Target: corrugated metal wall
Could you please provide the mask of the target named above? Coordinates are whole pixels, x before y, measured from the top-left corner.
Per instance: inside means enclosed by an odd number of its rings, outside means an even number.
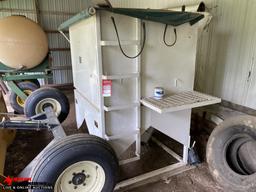
[[[38,8],[40,11],[40,23],[44,28],[48,35],[49,45],[51,52],[54,79],[53,83],[57,84],[72,83],[72,76],[71,57],[70,53],[69,44],[61,34],[57,30],[58,26],[65,21],[82,10],[86,8],[87,4],[87,0],[71,0],[73,1],[67,0],[38,0]]]
[[[218,96],[228,101],[256,109],[256,74],[255,64],[256,60],[256,24],[255,20],[256,16],[256,0],[232,0],[206,0],[207,7],[214,17],[212,23],[203,34],[199,41],[198,48],[197,65],[195,86],[197,90]],[[54,72],[54,83],[72,83],[71,64],[69,46],[65,40],[56,30],[59,24],[86,7],[88,0],[7,0],[0,3],[0,17],[4,17],[13,14],[22,14],[36,21],[38,20],[47,31],[53,60]],[[201,2],[201,0],[178,0],[174,1],[166,0],[110,0],[114,7],[120,7],[157,8],[163,8],[179,6],[184,4],[188,5]],[[38,7],[34,6],[36,1],[38,1]],[[39,14],[35,11],[39,9]]]
[[[6,17],[12,15],[24,15],[29,18],[35,21],[37,21],[37,17],[35,11],[35,5],[34,0],[11,0],[9,1],[0,1],[0,18]]]
[[[72,83],[72,76],[71,59],[69,47],[68,43],[57,30],[58,26],[63,22],[75,14],[86,8],[87,4],[87,0],[29,0],[8,0],[4,1],[0,1],[0,18],[12,15],[24,15],[29,18],[35,21],[40,23],[40,24],[46,32],[48,37],[49,43],[50,52],[52,60],[53,76],[54,74],[53,81],[54,84],[61,84]]]
[[[196,86],[198,90],[213,94],[231,102],[256,109],[256,73],[255,69],[256,43],[256,25],[255,21],[256,15],[256,0],[238,0],[228,1],[218,0],[214,21],[212,24],[213,31],[211,33],[208,46],[203,49],[201,48],[198,57],[198,66],[197,71]]]

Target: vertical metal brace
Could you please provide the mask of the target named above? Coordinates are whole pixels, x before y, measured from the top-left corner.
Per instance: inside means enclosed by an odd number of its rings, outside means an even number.
[[[141,112],[141,107],[139,104],[136,109],[136,114],[137,118],[136,129],[139,130],[139,131],[136,137],[136,156],[139,157],[140,157],[141,149]],[[137,72],[139,75],[136,79],[136,99],[138,103],[140,103],[141,95],[141,75],[140,77],[141,69],[141,55],[136,58],[136,64]],[[136,39],[137,41],[141,41],[141,21],[140,19],[136,19]],[[136,51],[139,51],[140,49],[140,45],[139,43],[136,47]]]
[[[191,138],[189,135],[188,144],[189,145],[183,145],[183,161],[186,165],[188,163],[188,159],[189,147]]]
[[[101,116],[100,114],[101,120],[101,134],[102,132],[101,138],[105,138],[106,132],[105,115],[104,104],[104,100],[102,88],[102,83],[103,67],[102,54],[101,39],[102,41],[101,32],[101,26],[100,13],[96,13],[96,23],[97,39],[97,47],[96,45],[97,53],[97,68],[99,75],[98,79],[98,83],[100,87],[100,93],[99,91],[100,97],[100,110]]]

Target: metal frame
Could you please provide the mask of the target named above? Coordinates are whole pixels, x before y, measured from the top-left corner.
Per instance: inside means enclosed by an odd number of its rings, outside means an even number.
[[[96,14],[97,41],[97,53],[98,63],[97,65],[99,73],[99,77],[98,81],[102,83],[102,80],[119,80],[132,78],[136,79],[136,99],[135,103],[123,106],[113,106],[107,107],[104,103],[104,97],[101,97],[100,106],[99,110],[101,114],[102,131],[102,135],[101,137],[109,141],[114,140],[128,136],[132,135],[136,135],[136,146],[135,157],[120,161],[120,164],[126,164],[140,159],[141,146],[140,143],[141,123],[141,119],[140,115],[141,111],[140,101],[141,95],[141,84],[140,86],[141,80],[140,74],[141,66],[141,58],[140,56],[136,58],[136,69],[137,67],[136,73],[132,74],[114,75],[104,75],[103,72],[102,49],[102,47],[109,46],[118,46],[117,41],[108,41],[102,40],[101,35],[101,26],[100,15]],[[136,108],[136,118],[137,116],[136,125],[136,130],[121,134],[117,135],[109,135],[106,133],[105,122],[105,113],[117,110],[123,110],[129,108]],[[141,32],[141,20],[136,18],[136,41],[125,41],[127,45],[136,46],[136,51],[139,51],[141,46],[140,42]],[[102,84],[100,84],[100,95],[102,95]],[[88,101],[90,99],[85,99]]]
[[[66,137],[66,134],[55,113],[51,107],[47,107],[45,110],[45,113],[40,114],[33,117],[31,117],[30,123],[33,122],[35,127],[34,130],[36,130],[37,126],[42,125],[42,129],[47,129],[53,133],[54,139],[37,155],[23,170],[19,175],[24,177],[28,177],[31,173],[33,170],[34,165],[36,165],[40,159],[41,156],[47,148],[53,144],[57,141],[61,139]],[[47,119],[42,121],[32,120],[35,118],[42,115],[46,115]],[[27,122],[22,122],[25,123]]]
[[[51,145],[56,141],[66,137],[65,132],[54,112],[51,107],[45,108],[45,113],[34,116],[31,120],[19,121],[14,121],[10,120],[0,123],[0,128],[5,129],[11,129],[34,130],[48,130],[52,132],[54,138],[37,156],[34,160],[29,163],[26,167],[20,174],[20,176],[28,176],[32,171],[34,166],[40,158],[40,155]],[[120,190],[125,189],[132,186],[137,186],[148,183],[148,182],[152,182],[152,179],[157,178],[161,175],[162,178],[172,176],[182,172],[194,168],[190,166],[187,166],[183,159],[177,154],[159,141],[153,137],[152,140],[154,142],[160,147],[177,160],[178,160],[178,163],[173,164],[141,175],[121,182],[116,185],[115,190]],[[120,165],[127,164],[136,161],[140,159],[139,154],[137,157],[121,161],[120,160]],[[46,115],[48,120],[37,121],[39,120],[32,120],[41,115]]]
[[[100,102],[95,101],[90,98],[90,94],[83,94],[81,90],[85,90],[81,83],[75,79],[74,83],[76,88],[75,92],[76,96],[78,112],[78,120],[85,119],[87,120],[90,133],[98,136],[109,141],[126,138],[126,137],[136,135],[135,141],[136,145],[135,157],[123,160],[118,163],[121,165],[130,163],[140,159],[142,126],[152,126],[177,141],[183,145],[183,156],[181,157],[155,138],[152,140],[170,155],[177,159],[178,163],[147,173],[141,175],[118,183],[115,190],[119,190],[138,185],[138,183],[146,183],[168,173],[173,175],[192,168],[187,166],[188,160],[188,154],[190,142],[190,126],[191,108],[196,107],[203,106],[220,102],[220,99],[204,95],[198,93],[194,101],[188,99],[186,93],[183,99],[184,103],[180,102],[180,96],[177,92],[175,97],[177,97],[175,106],[167,105],[167,107],[161,108],[153,106],[152,101],[148,102],[147,98],[141,100],[141,57],[135,59],[136,67],[136,73],[121,74],[125,69],[115,70],[121,73],[117,75],[113,74],[103,74],[103,68],[108,67],[103,64],[102,47],[113,46],[118,46],[117,41],[102,39],[102,34],[109,35],[102,28],[102,24],[107,24],[108,22],[101,23],[100,13],[96,13],[96,19],[89,17],[87,21],[81,21],[70,28],[71,44],[75,62],[79,57],[83,56],[88,59],[84,63],[85,67],[89,63],[97,69],[88,69],[85,76],[90,76],[91,80],[97,81],[97,83],[91,83],[90,86],[96,86],[92,95],[99,94]],[[106,106],[102,94],[102,80],[111,80],[115,81],[120,80],[120,82],[131,77],[137,81],[134,85],[135,89],[136,101],[123,105],[118,105]],[[108,128],[115,131],[114,135],[107,135],[106,124],[106,118],[105,116],[108,112],[126,110],[124,109],[136,108],[136,119],[133,118],[132,126],[126,126],[131,130]],[[88,50],[89,45],[76,49],[77,42],[82,44],[80,39],[75,39],[82,33],[94,31],[92,37],[93,41],[96,28],[96,48],[90,54],[97,57],[96,61],[83,54],[82,48]],[[128,41],[127,40],[121,41],[124,46],[136,46],[136,51],[140,51],[141,29],[141,20],[136,18],[136,39]],[[182,59],[183,63],[190,63],[194,67],[195,63],[194,58],[196,51],[196,41],[191,41],[196,39],[198,34],[196,31],[193,38],[187,39],[187,36],[180,36],[181,39],[188,41],[189,45],[192,43],[194,50],[190,53],[193,57],[186,59]],[[147,111],[150,111],[151,119],[149,124],[142,125],[141,108],[141,103],[145,106]],[[74,76],[78,73],[76,77],[81,80],[81,72],[86,72],[82,67],[73,61],[74,69]],[[192,81],[186,80],[186,90],[193,90]],[[100,126],[94,126],[95,119],[100,122]],[[191,78],[194,79],[193,70],[189,70]],[[184,32],[187,33],[190,31],[185,25]],[[151,29],[155,28],[156,24],[151,23]],[[168,127],[171,122],[179,127],[172,126]],[[173,64],[180,60],[178,56]],[[111,69],[109,73],[113,73],[116,71]],[[160,57],[163,56],[164,52],[160,52]],[[114,59],[107,62],[115,63]],[[86,90],[94,88],[88,86]],[[115,96],[115,100],[121,97],[118,97]],[[79,110],[83,111],[80,115]],[[72,37],[74,42],[72,45]],[[89,118],[86,114],[90,114]],[[183,74],[188,75],[188,72]],[[84,108],[88,107],[88,109],[81,109]],[[150,34],[154,36],[155,33]],[[160,30],[159,26],[156,27]],[[180,45],[186,48],[186,46]],[[190,93],[196,93],[192,91]],[[142,95],[148,95],[144,93]]]
[[[50,69],[49,68],[49,57],[47,56],[41,64],[32,69],[27,69],[29,70],[23,69],[17,70],[9,68],[2,63],[0,63],[0,72],[3,73],[0,78],[0,81],[5,81],[10,89],[20,97],[21,99],[26,100],[28,96],[19,88],[15,82],[16,81],[26,80],[41,79],[47,79],[52,78],[52,74]]]
[[[156,181],[160,179],[165,179],[171,176],[173,176],[183,172],[194,168],[194,166],[191,166],[187,165],[187,155],[186,155],[182,157],[154,137],[151,137],[152,141],[155,143],[166,152],[171,156],[175,158],[178,162],[158,169],[126,180],[122,181],[116,185],[115,190],[115,191],[126,190],[143,185]],[[120,165],[127,164],[135,161],[140,160],[139,156],[134,158],[122,161],[120,161]],[[184,147],[184,152],[182,153],[187,153],[188,151],[189,150]]]

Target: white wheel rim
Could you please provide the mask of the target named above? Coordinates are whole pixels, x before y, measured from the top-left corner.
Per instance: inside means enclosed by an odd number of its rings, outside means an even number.
[[[53,111],[55,112],[56,116],[59,116],[61,113],[61,104],[55,99],[51,98],[48,98],[41,100],[36,106],[35,110],[36,114],[39,114],[44,112],[45,106],[50,105],[53,107]]]
[[[84,162],[79,162],[70,166],[64,170],[62,174],[58,178],[54,188],[54,192],[101,192],[104,186],[105,182],[105,173],[103,168],[98,164],[94,162],[90,161],[82,161]]]

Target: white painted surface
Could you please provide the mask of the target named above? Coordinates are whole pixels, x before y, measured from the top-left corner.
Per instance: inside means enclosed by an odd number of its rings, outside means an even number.
[[[155,111],[161,114],[163,113],[167,113],[179,111],[187,109],[190,109],[198,107],[205,106],[213,104],[219,103],[222,101],[218,98],[214,97],[208,95],[193,91],[188,91],[190,92],[183,92],[164,97],[161,99],[156,99],[154,95],[154,97],[143,98],[141,101],[142,104]]]
[[[84,20],[72,27],[71,34],[70,33],[71,49],[73,69],[74,78],[73,79],[74,85],[84,97],[86,97],[93,105],[98,106],[100,105],[100,97],[101,99],[100,90],[99,73],[98,69],[97,60],[97,51],[96,47],[97,43],[96,36],[97,35],[96,28],[96,17],[91,17],[91,18]]]
[[[116,22],[120,37],[123,42],[137,42],[140,34],[140,25],[137,19],[126,16],[114,14],[104,11],[99,11],[97,15],[73,25],[70,29],[70,34],[72,58],[76,103],[78,125],[81,125],[83,115],[88,125],[90,133],[106,139],[110,142],[119,156],[135,141],[138,143],[136,152],[138,156],[140,152],[140,137],[138,137],[139,130],[142,128],[146,129],[152,126],[175,139],[184,145],[186,150],[189,146],[190,136],[189,130],[190,126],[191,109],[187,108],[177,112],[162,115],[156,114],[151,109],[144,107],[140,110],[140,105],[136,104],[140,102],[140,98],[153,96],[154,88],[159,86],[164,88],[167,94],[178,93],[182,91],[192,91],[194,86],[195,66],[199,23],[194,25],[186,24],[177,27],[177,43],[172,47],[167,47],[163,41],[164,24],[146,21],[146,30],[147,38],[144,51],[139,59],[129,59],[124,56],[117,45],[117,39],[111,19],[111,15],[115,17]],[[101,94],[101,79],[112,79],[112,96],[104,99],[104,103],[101,102],[103,98]],[[124,51],[129,55],[136,55],[140,49],[137,43],[133,45],[128,43],[130,46],[124,46]],[[173,27],[170,26],[166,36],[168,41],[174,41]],[[131,74],[140,74],[140,76]]]
[[[255,68],[256,60],[256,24],[255,20],[256,16],[256,0],[232,0],[207,0],[205,2],[211,13],[214,17],[208,29],[204,32],[199,40],[198,45],[196,76],[195,86],[197,90],[220,97],[225,100],[256,109],[256,72]],[[195,0],[176,0],[178,1],[162,0],[112,0],[112,5],[120,7],[163,8],[179,6],[185,4],[192,4],[200,2]],[[251,74],[250,78],[248,78],[250,72]]]

